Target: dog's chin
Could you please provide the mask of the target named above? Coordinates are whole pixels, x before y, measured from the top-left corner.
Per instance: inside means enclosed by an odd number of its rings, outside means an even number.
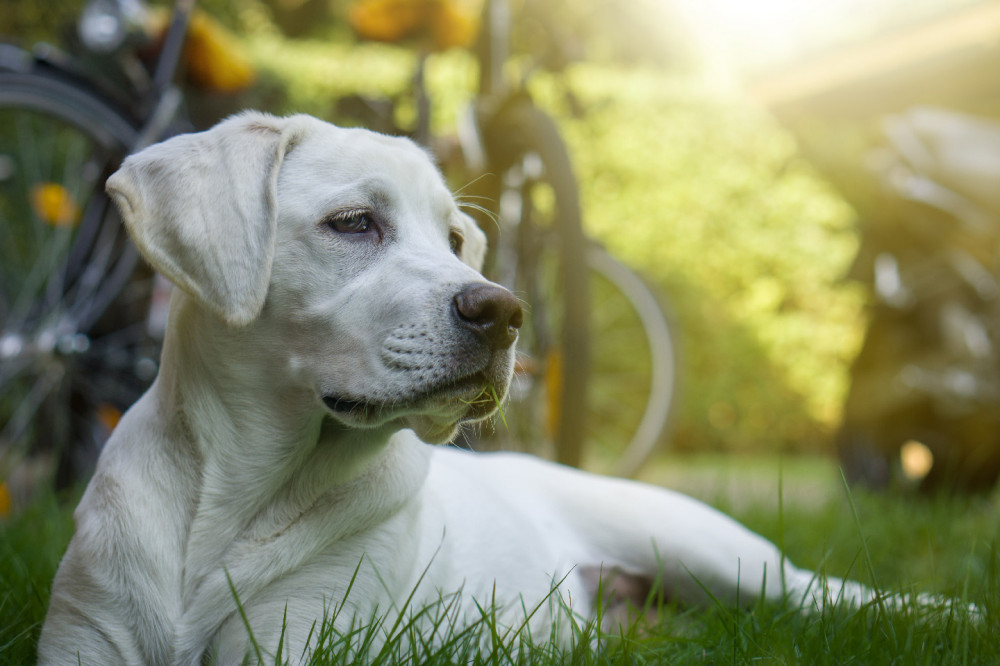
[[[453,439],[461,423],[481,421],[488,418],[497,412],[499,401],[506,392],[507,382],[498,382],[482,372],[472,375],[411,396],[394,397],[390,400],[380,400],[328,395],[323,397],[322,401],[335,418],[348,427],[369,428],[382,426],[393,421],[399,421],[401,427],[411,428],[422,440],[431,443],[443,443]]]
[[[421,440],[434,444],[446,443],[454,438],[462,424],[483,421],[497,413],[498,407],[491,392],[480,389],[469,398],[459,400],[457,406],[452,404],[451,409],[443,408],[433,412],[410,414],[404,418],[405,425],[416,433]]]
[[[433,444],[442,444],[451,440],[458,430],[459,422],[453,419],[446,419],[442,420],[431,415],[409,415],[404,420],[405,425],[413,431],[423,441]]]

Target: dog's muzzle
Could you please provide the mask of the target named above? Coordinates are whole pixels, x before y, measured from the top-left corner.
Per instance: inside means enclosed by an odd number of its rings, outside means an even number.
[[[424,323],[404,323],[389,333],[381,348],[381,361],[389,372],[390,381],[379,390],[366,393],[329,393],[320,397],[329,411],[350,423],[361,425],[383,422],[398,415],[409,414],[409,425],[428,441],[442,441],[451,435],[458,423],[485,419],[496,409],[496,401],[506,394],[513,362],[513,346],[523,321],[522,309],[516,297],[508,290],[490,283],[475,282],[463,285],[450,301],[450,321],[438,330]]]

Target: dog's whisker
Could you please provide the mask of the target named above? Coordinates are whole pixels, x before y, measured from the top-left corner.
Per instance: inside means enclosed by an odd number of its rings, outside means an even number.
[[[495,205],[496,201],[494,198],[482,195],[463,195],[461,196],[456,196],[455,200],[457,204],[468,203],[475,203],[480,201],[484,202],[488,205]]]
[[[482,180],[486,178],[495,178],[498,176],[492,172],[488,172],[480,175],[468,182],[464,185],[456,189],[453,194],[456,196],[468,196],[463,194],[464,190],[468,188]]]
[[[498,214],[495,211],[477,203],[460,201],[456,203],[460,209],[466,209],[480,212],[499,228],[500,226]]]

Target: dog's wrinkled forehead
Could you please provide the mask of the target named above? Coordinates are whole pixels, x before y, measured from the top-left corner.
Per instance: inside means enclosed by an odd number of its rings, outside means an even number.
[[[429,156],[425,151],[409,140],[380,134],[361,129],[343,128],[320,122],[316,122],[304,132],[290,152],[286,162],[286,169],[290,166],[314,170],[318,178],[349,181],[369,177],[380,176],[388,180],[397,180],[405,176],[408,181],[421,185],[419,189],[432,187],[440,191],[435,194],[450,198],[438,172]]]
[[[279,177],[279,206],[284,210],[295,206],[294,214],[303,219],[315,219],[334,211],[375,208],[391,215],[403,234],[433,235],[443,242],[456,231],[464,239],[462,260],[478,268],[485,246],[485,237],[470,218],[459,210],[439,171],[425,151],[407,139],[386,136],[365,130],[341,128],[317,121],[307,129],[287,156]]]

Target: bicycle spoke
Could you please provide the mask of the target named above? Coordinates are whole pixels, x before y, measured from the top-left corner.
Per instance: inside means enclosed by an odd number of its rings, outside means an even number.
[[[0,400],[7,393],[13,389],[16,384],[13,380],[30,367],[30,362],[23,358],[6,359],[0,367]]]
[[[42,317],[51,324],[55,318],[44,316],[50,307],[39,306],[40,302],[52,303],[56,300],[52,297],[40,298],[41,293],[53,294],[59,290],[60,268],[73,237],[72,225],[62,225],[62,221],[42,220],[33,202],[30,213],[18,225],[21,229],[30,223],[33,241],[29,246],[22,246],[18,262],[23,263],[27,258],[34,257],[28,273],[19,280],[18,299],[9,305],[4,328],[23,330],[29,317]],[[23,165],[22,184],[24,198],[37,196],[41,198],[44,193],[32,191],[36,187],[45,187],[79,178],[79,169],[72,166],[73,161],[78,163],[85,148],[81,144],[82,138],[70,135],[64,159],[58,173],[54,172],[56,156],[47,154],[57,135],[64,135],[56,125],[42,126],[24,114],[17,113],[14,118],[19,149],[18,164]],[[66,193],[65,186],[59,185],[58,193]],[[47,155],[52,165],[42,161]],[[66,205],[64,199],[59,203]]]
[[[82,274],[71,289],[66,298],[72,323],[85,330],[81,322],[92,322],[100,313],[100,307],[105,304],[95,298],[106,280],[110,283],[110,270],[114,257],[119,231],[110,224],[102,225],[100,236],[97,240],[94,251]]]
[[[129,245],[100,185],[135,139],[134,127],[88,90],[44,74],[0,72],[0,219],[0,352],[0,437],[5,448],[52,450],[72,476],[85,470],[107,433],[110,416],[133,403],[150,377],[135,374],[146,354],[155,357],[155,345],[148,341],[145,322],[151,288],[146,277],[134,279],[135,249]]]
[[[69,200],[73,202],[78,209],[86,204],[82,196],[84,192],[84,174],[81,166],[85,161],[85,155],[89,151],[84,138],[76,134],[68,136],[66,153],[60,178],[57,182],[62,183],[69,196]],[[56,255],[58,263],[50,272],[44,300],[47,309],[51,308],[61,297],[65,291],[67,281],[69,277],[69,267],[62,259],[65,254],[66,247],[62,247]],[[76,232],[73,244],[74,250],[80,243],[80,233]],[[80,219],[71,225],[79,230]]]
[[[53,387],[63,378],[60,373],[48,372],[38,376],[27,395],[22,399],[10,420],[0,433],[0,445],[9,446],[18,444],[27,430],[29,425]]]
[[[108,202],[106,195],[96,190],[101,186],[100,180],[104,170],[104,163],[108,159],[92,157],[84,166],[86,177],[83,187],[91,193],[84,207],[78,229],[76,240],[66,263],[66,275],[69,282],[79,277],[94,243],[95,238],[105,219]]]

